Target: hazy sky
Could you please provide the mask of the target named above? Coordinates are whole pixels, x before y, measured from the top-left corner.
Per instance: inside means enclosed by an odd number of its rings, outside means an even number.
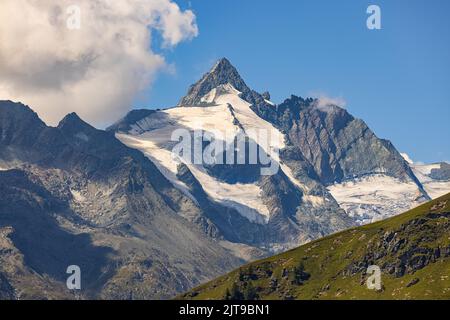
[[[208,70],[216,59],[225,56],[237,67],[249,86],[259,91],[269,90],[273,101],[278,103],[292,94],[304,96],[315,95],[324,95],[346,101],[347,109],[354,115],[366,121],[379,137],[390,139],[400,151],[408,153],[413,160],[426,162],[450,160],[450,18],[450,0],[407,0],[371,1],[349,0],[342,1],[308,0],[286,0],[276,1],[254,0],[176,0],[181,8],[194,10],[199,31],[198,36],[191,41],[183,43],[175,49],[157,51],[166,56],[166,60],[174,65],[173,72],[160,74],[147,96],[136,101],[136,106],[159,107],[174,105],[192,83]],[[371,3],[381,6],[382,20],[382,30],[369,31],[366,26],[366,9]],[[158,48],[158,37],[153,38],[153,47]]]

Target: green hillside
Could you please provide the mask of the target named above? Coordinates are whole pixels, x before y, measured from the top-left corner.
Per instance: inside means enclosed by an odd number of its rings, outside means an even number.
[[[450,299],[450,193],[442,197],[393,218],[335,234],[276,256],[252,263],[197,288],[179,297],[181,299],[229,299],[233,300],[248,299],[404,299]],[[380,290],[368,289],[366,283],[369,276],[367,268],[372,265],[378,265],[381,271],[382,286]]]

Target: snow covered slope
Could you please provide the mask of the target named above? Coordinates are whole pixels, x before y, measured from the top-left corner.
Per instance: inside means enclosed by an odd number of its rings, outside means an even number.
[[[230,83],[213,89],[202,99],[208,106],[186,108],[182,106],[160,111],[131,125],[131,130],[127,133],[117,133],[116,137],[128,146],[142,151],[174,185],[184,192],[189,193],[186,187],[177,177],[177,169],[180,159],[172,159],[172,146],[171,135],[176,129],[203,130],[210,132],[219,132],[225,136],[231,133],[237,134],[241,129],[245,130],[254,141],[258,141],[256,129],[265,130],[271,135],[268,146],[263,150],[274,158],[278,162],[278,155],[277,150],[284,148],[284,136],[268,122],[257,116],[250,108],[250,104],[242,99],[239,92]],[[184,162],[209,196],[214,200],[226,206],[232,207],[252,222],[263,223],[267,222],[271,214],[264,201],[261,188],[257,182],[244,184],[231,184],[221,181],[207,173],[203,166]],[[236,120],[240,125],[236,126]]]
[[[165,177],[177,188],[203,208],[207,208],[208,217],[220,231],[224,240],[239,244],[245,244],[273,252],[280,252],[309,241],[354,226],[354,221],[347,216],[328,192],[319,193],[305,185],[303,180],[297,178],[290,167],[280,160],[279,150],[286,148],[285,135],[267,121],[258,116],[251,107],[250,103],[242,98],[242,93],[229,83],[225,83],[212,89],[200,99],[201,105],[179,106],[146,114],[140,111],[145,116],[137,121],[117,123],[112,129],[119,140],[129,147],[142,151],[145,156],[151,160]],[[260,164],[256,165],[257,173],[249,175],[251,179],[239,179],[253,171],[252,163],[210,166],[189,161],[183,157],[176,156],[173,150],[178,141],[172,141],[172,133],[183,128],[190,134],[199,130],[214,134],[217,139],[225,138],[227,144],[233,143],[235,134],[244,134],[258,145],[270,158],[276,169],[273,175],[265,175],[260,172]],[[268,138],[260,144],[263,131]],[[132,114],[123,119],[135,118]]]
[[[292,166],[295,158],[281,158],[281,153],[288,148],[287,136],[272,120],[258,114],[262,109],[275,115],[278,106],[271,102],[269,93],[260,94],[247,86],[235,68],[226,59],[222,59],[192,87],[177,107],[161,110],[133,110],[122,119],[107,129],[126,145],[139,150],[154,163],[161,173],[177,188],[192,199],[203,211],[201,216],[186,216],[209,235],[239,245],[232,248],[241,248],[242,244],[268,252],[279,252],[355,225],[354,221],[339,206],[324,186],[310,177],[302,176],[307,170],[301,166]],[[226,148],[215,155],[224,158],[240,156],[239,152],[245,148],[243,163],[238,160],[224,164],[209,164],[193,160],[184,154],[180,157],[173,147],[179,145],[178,137],[183,136],[183,141],[192,138],[196,148],[206,151],[210,144],[205,141],[205,133],[214,135],[214,144],[225,144]],[[203,141],[199,143],[196,135],[203,132]],[[258,153],[249,154],[257,149]]]
[[[386,175],[382,173],[379,173],[348,180],[342,183],[333,185],[327,188],[340,205],[352,217],[360,224],[364,224],[384,219],[395,215],[417,206],[427,200],[416,184],[411,180],[406,182]],[[432,170],[441,170],[441,164],[415,164],[407,154],[402,153],[402,155],[412,169],[414,174],[423,186],[424,191],[431,199],[435,199],[450,192],[450,180],[440,180],[433,178],[431,174]]]
[[[268,227],[263,231],[269,233],[271,238],[276,233],[297,234],[297,240],[290,239],[285,241],[306,241],[354,225],[363,224],[393,216],[418,205],[429,198],[411,169],[410,159],[404,159],[388,140],[379,139],[362,120],[356,119],[345,110],[336,106],[318,106],[317,101],[293,96],[279,105],[272,104],[269,94],[259,94],[247,86],[235,68],[226,59],[222,59],[191,88],[176,108],[155,111],[137,110],[111,127],[121,141],[131,147],[142,151],[176,187],[195,201],[198,197],[192,189],[192,180],[197,183],[211,201],[228,208],[251,223]],[[171,135],[176,129],[199,130],[216,134],[220,132],[230,142],[230,134],[245,133],[250,139],[258,142],[258,129],[270,132],[269,145],[260,144],[266,154],[280,166],[276,176],[267,178],[259,177],[249,181],[230,181],[226,178],[237,178],[248,173],[243,167],[216,168],[190,163],[182,159],[173,159]],[[447,186],[445,181],[437,182],[427,175],[426,188],[432,195],[443,193]],[[180,161],[192,176],[187,181],[180,178]],[[259,233],[263,228],[255,232],[255,237],[266,236]],[[230,228],[236,228],[231,222]],[[281,224],[278,218],[284,219]]]
[[[425,190],[432,199],[435,199],[450,192],[450,180],[441,180],[435,179],[430,176],[433,169],[437,170],[441,168],[441,164],[420,164],[412,163],[411,167],[416,175],[423,185]]]
[[[425,199],[415,183],[412,181],[404,182],[392,177],[382,174],[375,174],[349,180],[339,184],[332,185],[328,189],[339,204],[350,216],[356,220],[358,224],[366,224],[387,218],[401,213],[424,202]]]

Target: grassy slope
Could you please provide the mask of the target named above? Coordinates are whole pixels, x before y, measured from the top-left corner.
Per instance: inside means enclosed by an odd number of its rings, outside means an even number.
[[[344,231],[318,240],[276,256],[252,263],[197,288],[179,297],[183,299],[223,299],[227,289],[232,291],[233,283],[243,292],[248,285],[256,288],[259,299],[450,299],[450,193],[442,197],[393,218],[368,225]],[[366,288],[366,267],[373,264],[380,266],[382,270],[383,289],[378,292]],[[293,280],[294,268],[302,264],[310,277],[301,284]]]

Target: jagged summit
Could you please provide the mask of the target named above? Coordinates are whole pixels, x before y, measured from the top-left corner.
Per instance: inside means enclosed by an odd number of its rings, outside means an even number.
[[[224,57],[218,60],[210,71],[211,72],[216,72],[217,70],[224,69],[232,69],[236,70],[236,69],[227,58]]]
[[[3,115],[7,115],[11,117],[18,117],[18,121],[21,117],[25,117],[24,116],[38,120],[43,123],[39,118],[36,112],[35,112],[28,106],[20,102],[16,102],[9,100],[0,100],[0,116]]]
[[[0,154],[1,152],[1,148],[12,144],[20,144],[26,146],[33,144],[36,137],[42,129],[46,127],[45,124],[32,109],[21,103],[15,102],[9,101],[0,101]]]
[[[31,110],[30,108],[22,103],[18,102],[16,102],[9,100],[0,100],[0,108],[9,108],[13,107],[25,109]]]
[[[182,98],[179,104],[181,106],[192,106],[201,104],[201,98],[211,91],[213,89],[221,85],[230,84],[235,88],[244,94],[250,93],[251,91],[246,84],[235,67],[230,62],[227,58],[223,58],[218,60],[209,72],[204,75],[198,82],[190,87],[186,96]]]
[[[61,130],[66,132],[85,131],[89,131],[94,130],[96,129],[84,121],[79,117],[77,113],[73,112],[64,117],[60,122],[57,127]]]
[[[204,80],[213,80],[217,81],[215,85],[219,85],[229,83],[233,85],[233,86],[237,86],[241,88],[246,85],[239,73],[236,67],[233,66],[230,61],[226,58],[221,58],[215,63],[208,73],[205,74],[199,82],[204,82]]]

